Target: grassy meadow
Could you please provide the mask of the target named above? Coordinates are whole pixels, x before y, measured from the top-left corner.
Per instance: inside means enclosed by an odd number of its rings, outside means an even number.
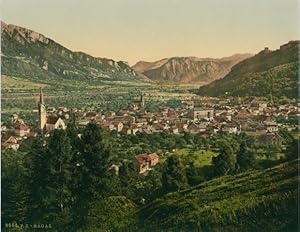
[[[209,150],[196,150],[189,148],[185,148],[181,149],[175,150],[174,154],[180,156],[183,160],[185,159],[189,159],[193,158],[195,166],[198,167],[210,166],[212,163],[212,159],[213,157],[218,155],[219,154]]]

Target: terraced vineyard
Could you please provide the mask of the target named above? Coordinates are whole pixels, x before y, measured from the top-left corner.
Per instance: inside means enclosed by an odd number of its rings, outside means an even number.
[[[298,162],[297,160],[262,171],[251,171],[232,176],[227,176],[212,180],[190,189],[176,193],[167,194],[164,198],[158,199],[141,209],[139,213],[139,231],[297,231],[297,187],[299,182],[298,175]]]

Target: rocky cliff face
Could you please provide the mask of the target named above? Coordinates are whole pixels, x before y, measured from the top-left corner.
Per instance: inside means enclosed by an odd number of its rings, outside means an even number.
[[[66,48],[41,34],[25,28],[1,22],[2,74],[16,76],[23,76],[41,78],[57,78],[80,79],[94,79],[117,80],[140,80],[142,79],[126,62],[103,58],[97,58],[81,52],[74,52]]]
[[[223,77],[230,72],[232,66],[245,59],[252,56],[249,54],[239,54],[224,58],[219,59],[209,58],[185,57],[175,57],[161,60],[154,62],[147,62],[141,61],[134,65],[132,68],[138,72],[142,73],[150,79],[160,83],[177,84],[189,84],[210,83],[210,82]]]

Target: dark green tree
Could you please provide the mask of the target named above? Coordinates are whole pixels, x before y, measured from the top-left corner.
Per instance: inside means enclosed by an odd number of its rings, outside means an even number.
[[[235,170],[236,158],[233,152],[233,150],[228,141],[222,141],[220,145],[220,153],[217,157],[213,157],[213,160],[212,160],[214,172],[216,176],[225,175]]]
[[[139,175],[135,169],[134,171],[134,168],[132,164],[127,162],[123,162],[120,167],[119,172],[119,178],[121,190],[123,195],[124,195],[128,198],[133,199],[137,199],[136,192],[136,187],[139,180]]]
[[[2,225],[6,223],[12,222],[23,223],[26,221],[26,216],[28,212],[28,204],[27,184],[25,176],[27,175],[27,171],[24,165],[25,154],[10,149],[2,152],[1,157],[1,185],[2,189],[1,194],[2,201],[1,210],[1,217]]]
[[[287,145],[293,142],[294,139],[291,133],[286,129],[281,129],[279,130],[279,134],[284,140],[285,144],[287,144]]]
[[[158,170],[156,169],[158,168],[156,165],[155,169],[151,170],[144,176],[142,176],[140,183],[141,183],[141,187],[137,193],[138,197],[138,198],[143,200],[143,203],[148,203],[153,200],[161,196],[162,190],[161,172]]]
[[[163,168],[162,175],[162,180],[163,192],[167,193],[177,191],[183,189],[187,186],[187,182],[185,168],[182,163],[178,156],[174,155],[172,155],[167,158],[165,162],[165,167]]]
[[[57,231],[62,231],[69,227],[67,227],[70,222],[70,215],[69,211],[71,206],[71,161],[71,147],[69,139],[65,131],[63,130],[54,130],[47,141],[46,139],[41,137],[36,138],[33,143],[31,152],[28,155],[29,158],[26,166],[31,170],[28,179],[30,186],[29,190],[30,198],[30,221],[33,223],[37,223],[46,222],[54,224]]]
[[[53,213],[57,224],[63,226],[65,226],[70,220],[68,212],[72,205],[71,177],[72,166],[71,162],[72,156],[70,139],[67,135],[66,131],[62,130],[54,130],[52,134],[49,139],[48,146],[47,154],[49,157],[49,175],[48,173],[49,182],[47,186],[49,193],[47,200],[47,208],[52,210],[51,213]]]
[[[76,227],[85,228],[90,203],[94,200],[105,195],[109,190],[109,180],[108,175],[110,153],[111,149],[109,144],[104,139],[99,126],[94,122],[90,122],[85,128],[79,142],[79,153],[76,162],[76,167],[74,174],[77,180],[73,187],[74,200],[73,204],[74,224]]]
[[[46,204],[45,199],[49,193],[47,187],[50,183],[49,175],[50,171],[49,162],[49,156],[46,151],[46,143],[45,139],[39,136],[34,139],[31,147],[31,151],[28,154],[25,166],[29,171],[27,178],[29,197],[28,203],[30,206],[28,216],[28,222],[35,223],[43,221],[46,214],[47,208]]]
[[[243,170],[248,169],[254,167],[255,163],[255,156],[254,151],[250,148],[248,148],[246,144],[244,142],[240,144],[240,148],[237,154],[237,169],[239,169]]]
[[[293,139],[293,141],[288,144],[286,151],[286,158],[289,160],[297,159],[299,156],[299,140],[297,139]]]
[[[237,152],[237,169],[239,169],[243,170],[248,169],[254,167],[255,163],[255,155],[253,147],[254,143],[254,138],[245,134],[241,134],[238,139],[239,143],[239,148]]]
[[[190,186],[194,186],[201,183],[201,182],[205,181],[205,179],[201,172],[201,169],[195,165],[194,161],[190,161],[186,170],[186,174],[188,183]]]
[[[76,119],[74,114],[71,114],[70,117],[69,121],[67,125],[66,132],[68,137],[69,137],[72,148],[72,150],[74,153],[76,149],[77,151],[78,139],[78,130],[76,126]]]

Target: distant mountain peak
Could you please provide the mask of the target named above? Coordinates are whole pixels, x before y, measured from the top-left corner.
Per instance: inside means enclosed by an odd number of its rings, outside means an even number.
[[[38,41],[43,43],[48,44],[49,40],[47,37],[42,34],[36,32],[32,30],[28,29],[18,26],[11,24],[7,24],[2,21],[1,22],[1,32],[5,31],[10,37],[14,37],[13,36],[17,39],[19,39],[19,42],[23,42],[23,40],[17,35],[19,35],[29,43],[32,42],[36,42]]]
[[[142,61],[138,62],[134,65],[132,67],[136,72],[141,73],[146,76],[150,79],[157,82],[161,83],[174,84],[187,84],[208,83],[212,81],[223,77],[230,71],[231,67],[242,60],[252,56],[251,54],[236,54],[229,57],[219,58],[201,58],[193,56],[183,57],[173,57],[167,58],[153,62]]]

